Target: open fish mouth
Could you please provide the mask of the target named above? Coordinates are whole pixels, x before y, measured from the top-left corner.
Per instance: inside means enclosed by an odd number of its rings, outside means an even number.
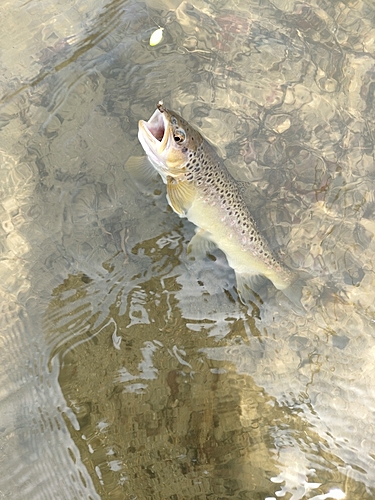
[[[155,155],[160,155],[168,148],[170,136],[171,136],[170,131],[171,126],[168,117],[168,113],[163,106],[162,102],[159,102],[157,108],[148,121],[140,120],[139,123],[139,140],[148,153],[152,152]]]
[[[157,109],[149,120],[148,122],[145,122],[145,126],[148,131],[154,138],[160,142],[162,142],[163,136],[164,138],[165,128],[163,114]]]

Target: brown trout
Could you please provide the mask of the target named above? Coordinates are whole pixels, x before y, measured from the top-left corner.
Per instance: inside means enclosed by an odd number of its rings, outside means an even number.
[[[266,240],[261,234],[245,202],[240,184],[231,175],[211,145],[203,138],[201,134],[176,113],[166,109],[160,101],[155,111],[148,121],[140,120],[138,137],[150,161],[167,186],[167,200],[174,211],[181,217],[185,217],[198,227],[187,250],[203,254],[215,245],[225,253],[228,262],[235,272],[239,296],[244,301],[249,296],[248,292],[254,290],[254,277],[260,275],[269,279],[277,289],[281,290],[294,302],[301,303],[289,291],[297,276],[277,259]]]

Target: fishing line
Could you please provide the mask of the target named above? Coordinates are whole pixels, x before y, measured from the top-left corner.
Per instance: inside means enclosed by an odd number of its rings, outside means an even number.
[[[165,28],[161,26],[151,17],[147,2],[145,3],[148,16],[151,21],[155,23],[155,24],[158,28],[151,33],[149,41],[149,45],[152,47],[157,45],[162,41]],[[168,22],[168,20],[166,20],[165,25],[166,26]]]

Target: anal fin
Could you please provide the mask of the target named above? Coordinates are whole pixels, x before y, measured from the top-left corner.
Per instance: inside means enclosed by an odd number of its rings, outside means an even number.
[[[254,302],[257,300],[263,302],[267,299],[269,290],[267,284],[272,287],[271,282],[265,277],[261,275],[252,275],[236,273],[237,287],[237,291],[241,302],[245,304],[250,302]],[[302,302],[303,294],[303,290],[306,285],[306,280],[304,276],[298,278],[287,287],[276,293],[281,293],[288,299],[289,305],[286,306],[299,315],[306,315],[306,310]]]
[[[236,273],[237,292],[242,303],[246,305],[250,302],[259,302],[259,298],[261,301],[261,290],[267,280],[263,276],[259,275],[255,275],[242,273]]]

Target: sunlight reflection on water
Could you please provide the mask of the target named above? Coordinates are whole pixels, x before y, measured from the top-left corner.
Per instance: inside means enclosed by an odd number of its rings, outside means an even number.
[[[295,1],[211,3],[202,1],[194,3],[174,1],[145,4],[133,1],[65,3],[29,2],[14,10],[3,7],[0,128],[1,180],[1,283],[0,444],[4,455],[0,492],[9,498],[150,498],[155,499],[224,498],[373,499],[375,479],[374,364],[375,358],[373,284],[374,268],[373,63],[375,32],[372,7],[363,2],[310,5]],[[217,148],[235,177],[243,181],[252,212],[275,250],[291,267],[311,273],[311,286],[305,290],[306,315],[296,315],[281,294],[269,287],[266,302],[246,308],[236,299],[234,275],[219,251],[201,261],[190,262],[185,251],[195,229],[168,209],[163,186],[159,181],[149,193],[136,186],[124,166],[129,156],[142,153],[137,138],[137,120],[148,119],[160,98],[199,128]],[[162,42],[150,48],[149,36],[159,26],[164,27]]]

